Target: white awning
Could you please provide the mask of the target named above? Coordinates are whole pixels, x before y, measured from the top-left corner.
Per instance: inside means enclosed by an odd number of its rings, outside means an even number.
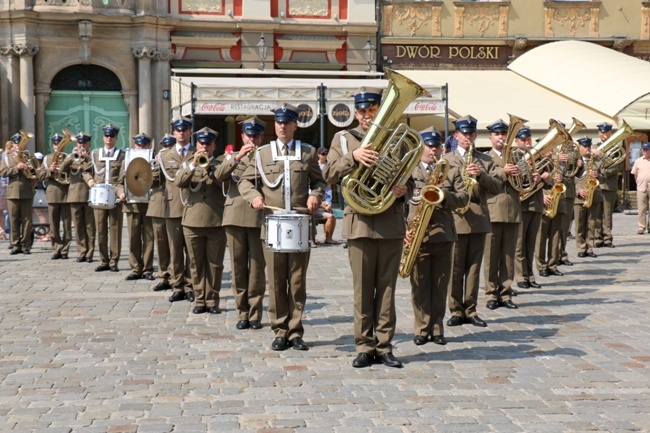
[[[509,69],[543,87],[605,114],[618,123],[623,119],[634,129],[650,129],[650,63],[625,54],[593,43],[581,41],[561,41],[542,45],[521,56],[510,65]]]
[[[527,126],[535,130],[547,130],[551,118],[570,124],[573,116],[592,128],[605,120],[614,121],[610,116],[569,99],[561,95],[524,78],[511,71],[471,71],[451,70],[411,71],[403,70],[399,72],[419,83],[435,82],[448,84],[448,103],[450,117],[457,118],[469,114],[477,118],[479,130],[484,130],[487,125],[500,118],[508,122],[508,113],[528,120]]]

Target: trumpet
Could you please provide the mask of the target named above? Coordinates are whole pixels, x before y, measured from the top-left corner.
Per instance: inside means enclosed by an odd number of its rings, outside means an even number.
[[[200,152],[195,155],[194,160],[194,164],[198,167],[205,169],[206,168],[210,165],[210,159],[207,153],[208,152]]]

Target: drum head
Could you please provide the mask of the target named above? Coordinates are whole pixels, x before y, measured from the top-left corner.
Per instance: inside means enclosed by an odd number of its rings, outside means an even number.
[[[126,184],[129,192],[136,196],[145,196],[151,187],[153,182],[153,173],[150,164],[144,158],[138,157],[131,160],[127,168],[125,177],[126,179]]]

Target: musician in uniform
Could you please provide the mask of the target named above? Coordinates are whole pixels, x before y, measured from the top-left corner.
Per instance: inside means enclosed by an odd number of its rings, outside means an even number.
[[[173,294],[169,298],[170,303],[187,299],[189,302],[193,302],[195,298],[189,273],[189,265],[185,257],[186,248],[182,225],[183,205],[179,187],[173,183],[177,174],[184,162],[193,161],[194,148],[191,144],[191,140],[193,123],[188,117],[177,117],[172,120],[173,135],[177,143],[161,154],[158,160],[160,169],[163,175],[160,179],[163,183],[164,199],[164,212],[165,224],[170,252],[170,258]]]
[[[91,163],[83,173],[83,177],[90,188],[97,184],[109,184],[116,189],[118,185],[121,166],[124,159],[124,152],[115,146],[120,129],[110,123],[103,127],[103,147],[92,151],[90,157]],[[101,261],[94,271],[100,272],[109,270],[113,272],[119,272],[118,264],[121,251],[122,229],[123,224],[122,207],[118,204],[110,209],[99,207],[94,208],[94,215],[97,229],[98,247]]]
[[[125,175],[128,169],[125,158],[122,162],[118,181],[117,194],[122,204],[122,212],[126,214],[129,243],[129,264],[132,272],[124,278],[128,281],[144,278],[152,282],[155,278],[153,274],[154,238],[152,220],[147,214],[148,202],[137,202],[129,198],[136,195],[132,191],[128,191],[128,180]],[[133,137],[133,150],[148,150],[151,145],[152,138],[143,132]],[[151,161],[146,161],[148,165]]]
[[[233,158],[237,160],[237,165],[230,178],[223,183],[226,198],[223,222],[225,228],[232,272],[232,285],[238,320],[236,324],[236,329],[262,329],[263,301],[266,283],[265,272],[265,265],[261,235],[261,228],[263,221],[263,211],[254,209],[241,197],[237,184],[249,163],[254,163],[253,159],[256,153],[256,149],[262,144],[265,128],[265,122],[255,117],[243,120],[241,137],[244,144],[237,154],[226,156],[227,159]]]
[[[40,181],[47,181],[46,194],[46,199],[48,206],[48,215],[50,226],[50,236],[52,247],[52,260],[63,259],[67,259],[72,238],[72,223],[70,210],[70,206],[67,200],[67,195],[69,187],[69,183],[57,181],[57,173],[59,173],[58,179],[64,180],[63,172],[59,168],[59,161],[55,161],[54,157],[67,156],[61,152],[65,149],[59,149],[63,136],[57,133],[52,136],[51,140],[54,152],[45,156],[43,162],[42,169],[39,170],[38,177]],[[61,234],[61,227],[63,231]]]
[[[587,208],[583,206],[589,190],[588,185],[589,181],[597,180],[601,183],[605,181],[605,176],[600,170],[600,162],[592,158],[592,140],[586,136],[577,140],[581,158],[578,162],[580,168],[576,176],[576,198],[574,206],[574,220],[577,256],[581,258],[588,257],[596,258],[597,256],[593,251],[596,220],[599,207],[602,203],[602,195],[597,185],[594,189],[593,194],[592,205]]]
[[[487,204],[490,216],[491,230],[486,236],[484,255],[484,272],[486,307],[491,310],[496,309],[501,306],[510,309],[516,309],[517,305],[512,300],[512,285],[514,281],[516,241],[521,222],[521,204],[518,191],[512,186],[507,177],[502,178],[503,186],[497,194],[487,192]],[[497,165],[503,169],[506,176],[519,176],[519,169],[516,165],[505,161],[510,157],[503,154],[506,143],[505,139],[510,127],[501,118],[487,126],[492,147],[488,153]]]
[[[459,326],[465,323],[469,323],[479,327],[486,327],[487,323],[478,316],[477,309],[480,269],[485,247],[486,236],[491,230],[487,199],[487,193],[497,194],[502,190],[505,179],[505,172],[494,161],[490,155],[474,151],[476,136],[477,120],[469,114],[456,120],[454,136],[458,143],[455,151],[445,154],[444,158],[452,165],[461,167],[461,173],[466,183],[468,178],[474,178],[473,192],[468,190],[469,198],[464,207],[454,210],[454,222],[458,237],[454,250],[453,269],[448,292],[448,305],[452,316],[447,322],[447,326]]]
[[[88,205],[89,188],[83,178],[83,173],[92,169],[89,154],[91,143],[91,136],[83,131],[76,135],[76,146],[73,150],[64,160],[60,169],[67,174],[69,181],[67,200],[70,206],[72,218],[75,230],[75,240],[78,254],[77,263],[85,262],[92,263],[95,245],[96,227],[93,209]]]
[[[564,204],[565,212],[562,217],[561,233],[560,238],[560,249],[561,249],[559,265],[569,266],[573,266],[573,264],[570,260],[566,251],[566,247],[570,230],[571,224],[574,218],[573,211],[574,213],[574,205],[576,194],[575,177],[563,176],[563,182],[566,188],[563,200]]]
[[[447,292],[452,270],[453,248],[457,238],[452,212],[452,209],[463,206],[469,199],[458,166],[452,166],[445,177],[432,179],[432,183],[437,185],[444,194],[444,198],[441,203],[435,205],[429,221],[410,276],[412,302],[414,313],[414,345],[424,345],[430,340],[436,344],[443,345],[447,343],[444,337],[444,317],[446,309]],[[412,175],[415,185],[413,197],[409,202],[409,228],[406,241],[411,242],[409,231],[421,205],[421,191],[429,182],[429,176],[444,176],[442,165],[447,165],[447,161],[440,162],[443,150],[440,132],[434,127],[430,127],[420,132],[425,144],[425,149],[420,162],[416,167]]]
[[[564,187],[563,177],[558,168],[552,171],[542,190],[543,194],[544,210],[536,242],[535,263],[538,272],[541,277],[556,276],[562,276],[565,274],[557,268],[561,259],[562,244],[561,240],[562,234],[562,227],[566,210],[566,204],[563,197],[564,194],[553,190],[560,184]],[[552,208],[553,194],[561,194],[554,215],[547,214]],[[550,153],[547,157],[553,160],[553,156]],[[553,164],[559,164],[559,158]]]
[[[177,172],[174,183],[180,188],[184,203],[182,222],[184,236],[188,251],[191,277],[195,296],[193,314],[220,314],[220,293],[226,245],[226,235],[222,223],[225,199],[222,193],[222,184],[219,178],[227,177],[237,165],[234,159],[220,163],[213,155],[216,148],[217,132],[207,127],[205,127],[195,133],[196,141],[196,152],[192,160],[184,162],[182,168]]]
[[[29,178],[25,175],[29,171],[28,162],[34,167],[38,166],[35,157],[31,156],[31,161],[20,161],[21,156],[19,146],[23,139],[20,133],[16,133],[9,139],[16,145],[15,150],[4,157],[0,166],[0,177],[8,177],[8,184],[6,193],[11,235],[10,240],[11,249],[10,254],[31,254],[32,236],[32,210],[35,184],[35,180]]]
[[[152,178],[153,182],[148,206],[146,216],[151,218],[158,261],[158,277],[163,280],[153,287],[153,291],[157,291],[170,290],[172,287],[170,283],[171,276],[170,269],[170,246],[168,240],[164,215],[165,203],[164,176],[160,167],[160,161],[164,152],[171,150],[176,143],[176,138],[166,133],[159,143],[162,148],[155,157],[152,163]]]
[[[602,170],[606,181],[599,185],[603,197],[602,208],[599,212],[598,218],[596,222],[595,237],[595,241],[594,245],[596,248],[605,247],[614,248],[612,231],[613,223],[613,215],[616,205],[619,173],[623,170],[625,162],[621,162],[615,166]],[[613,125],[607,122],[597,125],[600,142],[595,145],[596,148],[602,144],[611,137]],[[602,158],[602,152],[598,151],[597,157]]]
[[[405,231],[405,196],[410,197],[408,185],[412,188],[414,184],[410,179],[407,185],[396,185],[391,189],[396,199],[385,211],[372,215],[360,214],[348,204],[345,208],[342,235],[347,241],[349,259],[353,277],[354,299],[354,338],[357,355],[351,365],[356,368],[370,367],[376,360],[390,367],[402,368],[402,362],[394,356],[392,342],[396,325],[395,292]],[[355,117],[359,124],[356,128],[339,132],[334,136],[323,172],[327,184],[334,185],[361,166],[369,169],[375,165],[379,158],[379,152],[370,148],[371,143],[361,144],[379,110],[383,89],[375,88],[361,88],[354,95]]]
[[[544,209],[543,193],[540,188],[528,198],[521,201],[522,217],[522,221],[517,238],[515,258],[515,276],[519,288],[541,288],[541,285],[536,282],[533,270],[533,266],[536,242],[541,225],[541,220]],[[522,153],[528,149],[532,148],[532,136],[530,128],[523,126],[516,134],[515,142],[518,148],[522,149]],[[532,181],[535,185],[539,182],[542,182],[542,174],[533,172]]]
[[[318,208],[326,186],[319,167],[315,148],[294,139],[294,135],[297,129],[298,108],[289,104],[284,104],[273,109],[277,140],[259,148],[254,163],[250,163],[239,181],[239,188],[241,195],[254,209],[261,210],[268,206],[290,210],[305,210],[310,213],[315,212]],[[271,346],[272,350],[285,350],[289,347],[299,350],[309,350],[303,339],[304,329],[302,323],[302,316],[306,301],[306,273],[311,252],[276,252],[264,249],[264,255],[269,277],[269,317],[275,338]],[[266,236],[265,229],[260,236]]]

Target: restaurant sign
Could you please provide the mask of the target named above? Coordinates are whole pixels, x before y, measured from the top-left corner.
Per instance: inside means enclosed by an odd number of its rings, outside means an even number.
[[[384,44],[382,47],[382,57],[395,68],[402,64],[465,64],[488,65],[506,65],[512,53],[512,48],[505,45],[446,45],[424,44],[400,44],[394,45]]]

